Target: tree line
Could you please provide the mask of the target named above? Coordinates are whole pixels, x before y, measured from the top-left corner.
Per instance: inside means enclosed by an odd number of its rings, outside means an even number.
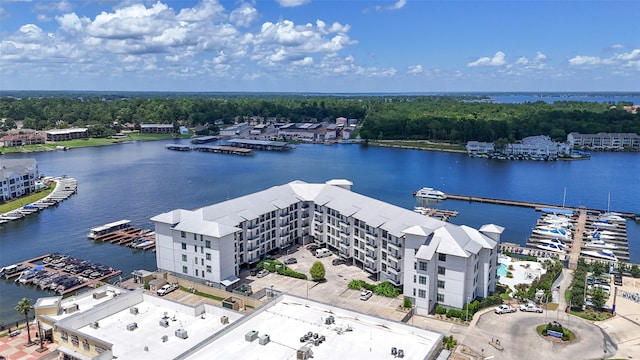
[[[0,118],[4,119],[0,126],[5,131],[15,127],[15,121],[23,121],[23,127],[39,130],[70,127],[88,127],[91,136],[104,136],[121,130],[124,124],[162,123],[194,127],[198,125],[211,125],[218,121],[228,125],[250,117],[289,122],[325,121],[334,122],[337,117],[356,118],[362,123],[357,132],[363,139],[408,140],[429,140],[462,143],[472,140],[492,142],[501,139],[511,142],[533,135],[547,135],[556,140],[564,141],[568,133],[626,132],[640,133],[640,114],[631,114],[621,108],[623,104],[571,101],[557,102],[550,104],[541,101],[518,104],[489,103],[472,96],[325,96],[273,94],[215,94],[181,95],[154,94],[150,96],[143,93],[103,94],[88,93],[71,96],[56,96],[8,97],[0,98]]]

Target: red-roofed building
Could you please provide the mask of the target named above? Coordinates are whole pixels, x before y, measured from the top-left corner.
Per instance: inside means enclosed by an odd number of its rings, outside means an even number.
[[[9,147],[29,145],[40,144],[44,144],[46,140],[46,135],[39,133],[28,133],[30,134],[7,135],[1,138],[0,139],[4,147]]]

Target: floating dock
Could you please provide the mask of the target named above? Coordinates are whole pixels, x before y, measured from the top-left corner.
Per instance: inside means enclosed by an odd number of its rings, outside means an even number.
[[[123,229],[113,231],[96,237],[93,241],[106,242],[119,245],[131,247],[132,249],[147,250],[155,250],[155,233],[151,230],[132,227],[128,227]]]
[[[288,143],[280,141],[253,140],[251,139],[231,139],[226,141],[237,147],[257,150],[274,151],[284,151],[292,149],[292,148]]]
[[[166,149],[176,151],[192,151],[210,152],[223,154],[240,155],[245,156],[254,154],[251,149],[245,148],[226,146],[216,146],[198,145],[190,146],[192,145],[173,144],[164,145]]]
[[[66,176],[52,179],[57,183],[55,189],[48,195],[44,198],[15,210],[9,212],[4,214],[0,214],[0,225],[11,221],[20,219],[24,217],[38,212],[41,210],[57,204],[68,198],[72,195],[77,193],[77,180]]]
[[[195,138],[191,140],[191,143],[194,144],[202,144],[212,142],[219,140],[219,137],[215,136],[204,136],[196,138]]]
[[[65,255],[57,254],[47,254],[17,263],[13,265],[4,267],[3,269],[9,268],[15,266],[22,270],[2,275],[6,279],[16,279],[20,277],[24,271],[32,270],[39,272],[39,276],[36,277],[37,281],[53,280],[57,277],[59,278],[64,277],[70,285],[67,287],[55,289],[56,293],[64,296],[65,295],[86,287],[96,287],[96,285],[104,280],[120,275],[123,271],[114,269],[98,264],[93,264],[87,261]],[[44,287],[31,281],[25,284],[36,286],[42,290],[50,289],[50,284]],[[74,274],[74,270],[84,269],[85,275],[82,272]],[[56,259],[54,264],[53,259]]]
[[[440,219],[447,222],[449,218],[454,217],[458,215],[458,211],[439,209],[430,208],[418,206],[414,208],[414,212],[420,213],[420,214]]]

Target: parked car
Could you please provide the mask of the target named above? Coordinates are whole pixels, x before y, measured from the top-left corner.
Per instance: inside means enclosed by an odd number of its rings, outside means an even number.
[[[361,292],[360,296],[360,300],[365,301],[372,297],[373,293],[371,290],[365,290]]]
[[[174,284],[167,284],[163,285],[160,289],[157,290],[157,295],[162,296],[163,296],[179,288],[179,285],[176,283],[172,283]]]
[[[620,274],[615,274],[614,277],[614,285],[618,286],[622,286],[623,284],[622,275]]]
[[[347,263],[345,259],[341,258],[336,258],[332,260],[332,265],[336,266],[338,265],[345,264]]]
[[[495,308],[494,311],[497,314],[512,313],[517,311],[517,309],[516,308],[506,304],[502,304]]]
[[[320,248],[315,251],[315,255],[317,258],[321,258],[329,256],[332,254],[330,250],[326,248]]]
[[[259,271],[259,269],[257,268],[253,268],[249,270],[250,276],[256,276]]]
[[[256,276],[259,278],[265,277],[265,276],[269,274],[269,271],[265,269],[263,269],[259,271]]]
[[[284,259],[284,264],[290,265],[288,264],[293,264],[297,263],[297,259],[295,258],[289,258],[285,260]]]
[[[536,305],[531,303],[527,304],[521,304],[520,306],[520,310],[526,312],[533,312],[542,313],[543,311],[543,309]]]
[[[320,246],[314,243],[307,245],[307,249],[312,252],[313,252],[318,249],[320,248]]]

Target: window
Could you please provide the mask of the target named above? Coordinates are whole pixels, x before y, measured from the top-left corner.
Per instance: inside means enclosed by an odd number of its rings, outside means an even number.
[[[186,254],[182,254],[182,260],[183,262],[187,262],[187,256]]]
[[[64,341],[68,341],[68,333],[65,331],[61,331],[61,339]]]
[[[423,298],[427,297],[426,296],[426,290],[420,289],[418,291],[418,297]]]
[[[198,269],[195,269],[195,275],[196,277],[199,276],[199,272]]]
[[[182,269],[182,273],[187,274],[188,274],[188,268],[187,266],[183,266]]]
[[[206,253],[206,260],[211,260],[211,253]]]
[[[446,261],[446,254],[440,253],[439,252],[438,257],[439,261],[444,261],[442,262]]]
[[[445,281],[439,280],[437,282],[437,287],[440,288],[444,289],[445,287]]]
[[[181,236],[182,238],[186,238],[186,232],[182,231],[181,232]]]
[[[210,249],[211,247],[211,241],[209,240],[205,240],[205,248],[206,248]]]
[[[182,242],[181,244],[181,248],[184,250],[188,249],[187,248],[187,246],[185,242]]]
[[[439,303],[443,303],[444,301],[444,294],[437,294],[437,302]]]
[[[210,265],[207,265],[206,267],[206,271],[207,273],[211,273],[212,271],[212,269]]]
[[[194,245],[194,252],[198,253],[197,252],[197,245]]]
[[[422,285],[426,284],[426,277],[424,276],[420,276],[419,279],[419,284],[424,284]]]
[[[419,261],[419,270],[422,271],[426,271],[427,269],[427,263],[423,261]]]
[[[197,241],[197,234],[194,233],[193,236],[195,241],[196,239]]]
[[[445,275],[446,269],[445,267],[439,266],[438,265],[437,273],[440,275]]]
[[[205,266],[204,265],[204,260],[205,259],[201,258],[201,265]]]
[[[194,262],[197,266],[198,262],[198,258],[196,257],[194,257]]]

